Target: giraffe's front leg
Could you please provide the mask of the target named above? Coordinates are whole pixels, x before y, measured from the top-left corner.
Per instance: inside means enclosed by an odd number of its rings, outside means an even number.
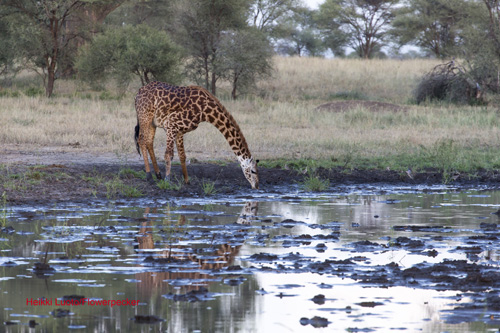
[[[179,158],[181,163],[182,171],[184,178],[185,183],[189,185],[189,180],[187,171],[186,162],[186,156],[184,148],[183,139],[183,133],[178,133],[177,136],[177,147]]]
[[[173,132],[175,131],[168,130],[167,133],[167,139],[165,155],[165,165],[166,163],[165,179],[168,180],[170,179],[171,167],[171,163],[173,159],[174,153],[174,147],[176,135],[177,134]]]

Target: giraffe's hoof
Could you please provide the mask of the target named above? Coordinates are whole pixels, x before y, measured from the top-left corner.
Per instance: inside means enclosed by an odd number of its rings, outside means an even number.
[[[153,177],[151,173],[152,172],[147,172],[146,175],[146,179],[149,183],[153,184],[151,183],[154,183]]]
[[[156,177],[158,180],[162,180],[163,178],[161,172],[157,172],[159,173],[156,173]]]

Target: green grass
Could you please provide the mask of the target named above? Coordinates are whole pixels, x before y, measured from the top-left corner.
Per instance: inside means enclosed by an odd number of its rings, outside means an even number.
[[[182,188],[183,184],[183,182],[176,178],[174,179],[169,179],[171,180],[163,179],[161,180],[156,183],[157,187],[163,190],[171,190],[178,191]]]
[[[320,177],[310,174],[304,180],[301,185],[302,185],[303,189],[310,192],[320,192],[325,191],[329,188],[330,184],[329,180],[325,179],[321,179]]]
[[[119,177],[124,178],[136,178],[145,180],[146,178],[146,173],[144,170],[138,171],[133,170],[130,168],[121,168],[118,174]]]
[[[143,193],[138,189],[132,186],[124,184],[122,180],[117,176],[117,177],[104,183],[106,190],[106,197],[109,199],[114,199],[118,195],[129,197],[134,197],[134,198],[143,196]]]
[[[6,226],[8,213],[7,206],[7,196],[6,192],[3,192],[0,199],[0,225],[1,227],[5,227]]]
[[[207,196],[214,195],[217,191],[215,187],[215,183],[210,181],[207,181],[203,180],[202,183],[202,189],[205,196]]]

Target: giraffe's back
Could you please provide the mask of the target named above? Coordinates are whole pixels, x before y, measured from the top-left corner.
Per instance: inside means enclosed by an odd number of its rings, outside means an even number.
[[[195,86],[187,86],[183,87],[170,85],[159,81],[154,81],[139,89],[136,99],[136,110],[139,118],[154,122],[156,126],[166,127],[168,122],[174,122],[181,130],[191,130],[197,127],[200,122],[204,120],[202,116],[202,112],[206,105],[206,92],[203,88]]]

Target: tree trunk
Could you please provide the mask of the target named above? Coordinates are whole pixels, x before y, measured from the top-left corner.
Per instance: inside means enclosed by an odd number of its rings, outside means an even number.
[[[233,80],[231,95],[232,99],[235,100],[237,99],[237,84],[238,78],[236,73],[235,76]]]
[[[51,97],[53,93],[54,86],[55,80],[55,73],[53,70],[49,70],[48,73],[47,83],[46,88],[46,95],[47,97]]]
[[[215,97],[216,93],[216,83],[217,79],[216,77],[216,73],[212,73],[211,86],[211,92]]]

